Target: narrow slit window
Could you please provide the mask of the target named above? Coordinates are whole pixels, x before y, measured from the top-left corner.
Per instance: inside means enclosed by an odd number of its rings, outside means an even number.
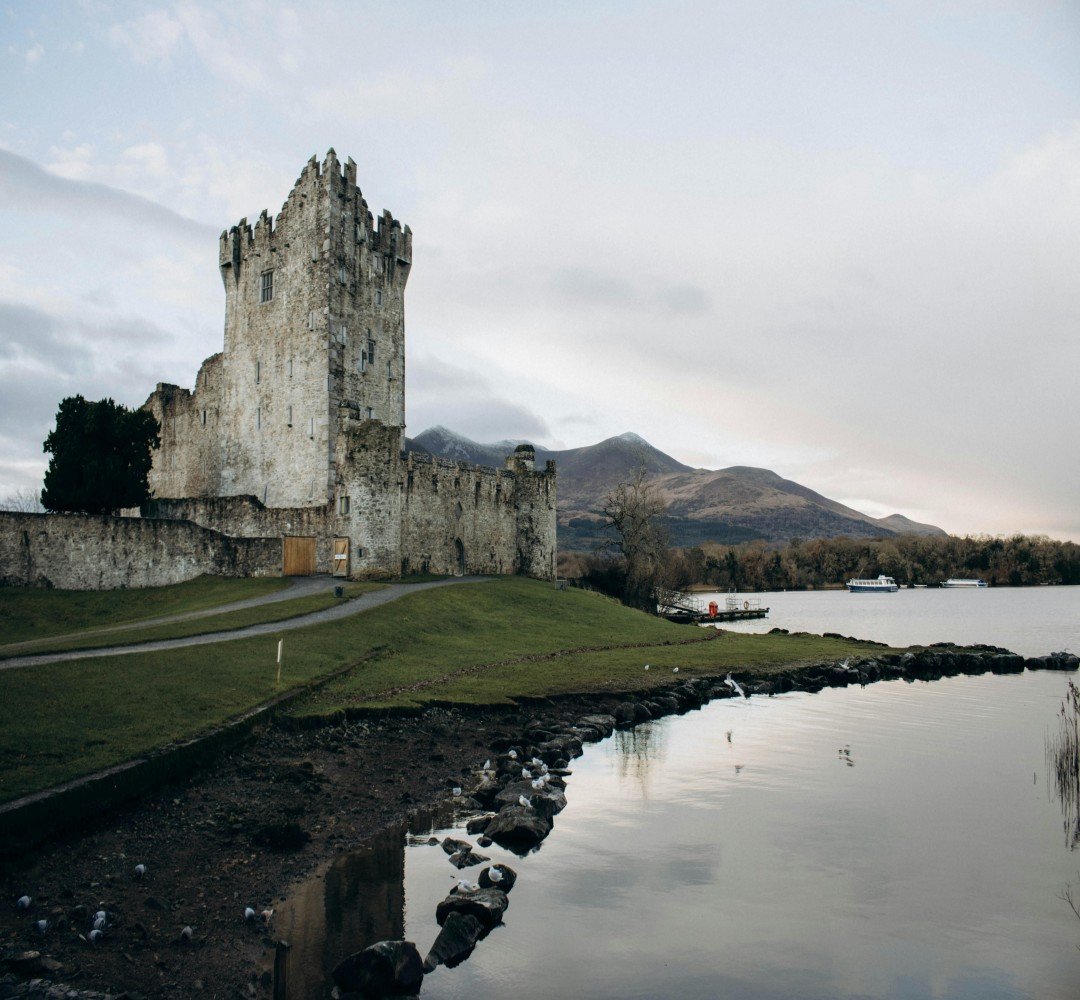
[[[256,423],[257,429],[261,429],[261,406],[256,411]]]
[[[389,359],[386,364],[387,374],[388,381],[393,379],[392,362]]]
[[[375,305],[381,307],[383,303],[383,295],[382,291],[377,289],[375,292]]]
[[[366,415],[367,419],[374,419],[374,409],[369,405],[366,409]]]
[[[370,339],[367,341],[367,363],[373,365],[375,362],[375,341]]]
[[[260,303],[266,303],[271,301],[273,297],[273,270],[263,271],[260,277]]]
[[[255,379],[257,385],[261,382],[261,362],[256,360],[255,367]]]
[[[314,436],[314,417],[309,418],[309,425],[308,432],[310,438]]]
[[[293,378],[293,360],[289,359],[287,363],[287,374],[289,378]]]
[[[350,496],[341,496],[339,499],[339,514],[344,515],[348,515],[350,512]]]
[[[287,406],[287,426],[291,427],[293,423],[293,413],[292,406]]]
[[[204,427],[207,421],[207,412],[204,408],[201,412],[201,422]]]

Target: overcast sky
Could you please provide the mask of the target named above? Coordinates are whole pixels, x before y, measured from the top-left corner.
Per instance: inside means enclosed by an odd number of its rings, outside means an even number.
[[[139,405],[159,380],[191,386],[200,360],[221,348],[224,296],[217,268],[217,234],[243,217],[279,209],[307,158],[330,148],[357,161],[359,182],[374,212],[387,208],[414,229],[414,264],[406,299],[409,434],[439,423],[477,439],[528,438],[548,447],[577,447],[629,430],[693,466],[761,465],[876,516],[897,511],[956,532],[1039,532],[1080,539],[1080,3],[980,2],[496,3],[131,4],[86,2],[0,4],[0,495],[41,483],[43,441],[61,397],[78,392]]]

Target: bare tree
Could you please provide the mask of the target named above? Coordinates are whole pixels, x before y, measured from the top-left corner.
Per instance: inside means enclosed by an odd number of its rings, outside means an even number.
[[[44,511],[39,492],[28,488],[19,488],[0,501],[0,510],[22,513],[38,513]]]
[[[615,529],[614,545],[618,548],[626,562],[626,595],[636,603],[648,603],[658,575],[666,562],[668,538],[661,521],[667,506],[653,484],[648,482],[646,466],[643,459],[635,468],[629,481],[620,484],[605,497],[601,510],[605,521]]]

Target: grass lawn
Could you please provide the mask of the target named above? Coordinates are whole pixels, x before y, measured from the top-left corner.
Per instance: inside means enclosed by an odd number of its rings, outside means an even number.
[[[280,591],[290,584],[287,578],[229,579],[211,576],[202,576],[193,580],[171,586],[104,591],[72,591],[6,587],[0,588],[0,645],[18,642],[199,610]]]
[[[137,644],[145,642],[198,635],[242,628],[249,625],[281,621],[326,608],[342,602],[330,591],[298,598],[187,620],[106,632],[94,631],[70,637],[51,637],[0,647],[0,660],[16,656]],[[364,582],[344,583],[345,599],[383,588],[383,584]]]
[[[599,595],[517,578],[427,590],[340,621],[299,629],[285,634],[284,689],[355,662],[358,667],[297,706],[296,712],[326,712],[342,706],[414,703],[435,700],[492,703],[517,695],[636,689],[671,680],[670,666],[697,674],[845,656],[861,647],[857,643],[811,637],[726,634],[685,645],[703,633],[634,611]],[[0,800],[6,800],[133,757],[182,737],[193,735],[280,692],[274,683],[276,635],[215,645],[87,660],[0,672]],[[370,651],[379,651],[373,659],[357,662]]]

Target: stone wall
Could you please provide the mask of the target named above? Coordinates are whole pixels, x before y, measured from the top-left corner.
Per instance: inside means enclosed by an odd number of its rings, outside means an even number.
[[[233,577],[276,576],[282,572],[282,544],[280,538],[232,538],[185,521],[65,514],[27,514],[0,511],[0,585],[85,590],[159,586],[181,582],[205,574]]]

